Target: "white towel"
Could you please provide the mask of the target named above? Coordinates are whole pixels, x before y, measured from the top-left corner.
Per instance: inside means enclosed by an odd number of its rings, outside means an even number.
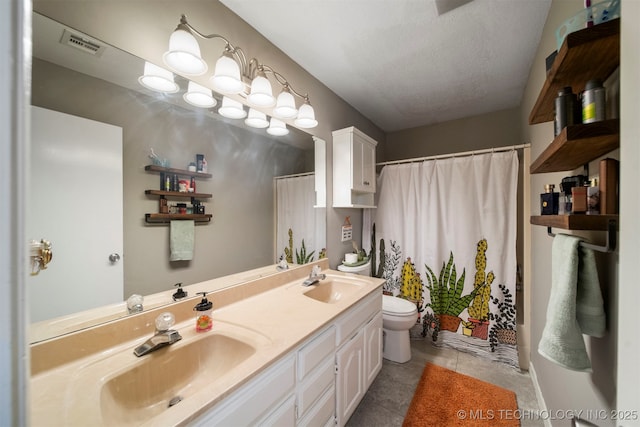
[[[193,258],[195,234],[195,222],[192,220],[172,220],[170,224],[170,261],[192,260]]]
[[[552,284],[545,326],[537,351],[546,358],[566,368],[578,371],[591,372],[591,365],[582,334],[600,337],[605,334],[606,323],[603,303],[593,251],[579,245],[580,238],[559,233],[554,239],[552,250]]]

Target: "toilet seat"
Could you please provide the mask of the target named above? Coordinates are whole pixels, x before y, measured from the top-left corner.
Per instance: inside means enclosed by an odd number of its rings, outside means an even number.
[[[417,313],[417,308],[415,304],[407,300],[400,298],[392,296],[387,295],[383,295],[382,310],[383,314],[398,315],[412,315]]]

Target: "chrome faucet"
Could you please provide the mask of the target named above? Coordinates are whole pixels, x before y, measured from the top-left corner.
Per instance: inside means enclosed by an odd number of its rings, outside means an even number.
[[[178,331],[169,328],[174,325],[175,321],[173,314],[166,312],[158,316],[155,320],[156,331],[154,335],[141,345],[134,349],[134,354],[138,357],[148,354],[165,346],[173,344],[182,338]]]
[[[320,273],[321,270],[319,266],[315,265],[311,270],[309,277],[304,281],[302,285],[305,286],[310,286],[319,283],[320,280],[322,280],[326,279],[326,275]]]

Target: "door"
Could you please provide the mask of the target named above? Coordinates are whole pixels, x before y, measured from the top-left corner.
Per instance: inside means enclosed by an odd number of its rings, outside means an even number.
[[[353,413],[364,396],[365,392],[364,385],[364,334],[361,329],[350,341],[344,344],[336,354],[337,373],[336,388],[336,411],[339,426],[344,426]]]
[[[369,388],[380,371],[382,366],[382,336],[383,332],[382,323],[382,313],[378,313],[374,318],[370,320],[364,328],[365,368],[365,391]]]
[[[27,222],[27,237],[33,240],[47,239],[52,243],[53,258],[47,269],[28,279],[28,297],[32,322],[48,319],[116,302],[123,301],[123,189],[122,166],[122,128],[37,107],[31,107],[31,132],[30,175]],[[111,261],[110,254],[118,254],[121,260]]]

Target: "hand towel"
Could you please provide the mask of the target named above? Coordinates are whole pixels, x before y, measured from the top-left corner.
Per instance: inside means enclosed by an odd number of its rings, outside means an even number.
[[[552,250],[552,284],[545,325],[538,347],[538,352],[547,359],[571,370],[591,372],[591,365],[582,335],[583,333],[595,336],[603,336],[605,329],[605,315],[593,250],[579,246],[581,239],[575,236],[559,234],[554,239]]]
[[[170,261],[191,260],[193,259],[194,244],[195,236],[195,222],[192,220],[172,220],[170,223]]]

